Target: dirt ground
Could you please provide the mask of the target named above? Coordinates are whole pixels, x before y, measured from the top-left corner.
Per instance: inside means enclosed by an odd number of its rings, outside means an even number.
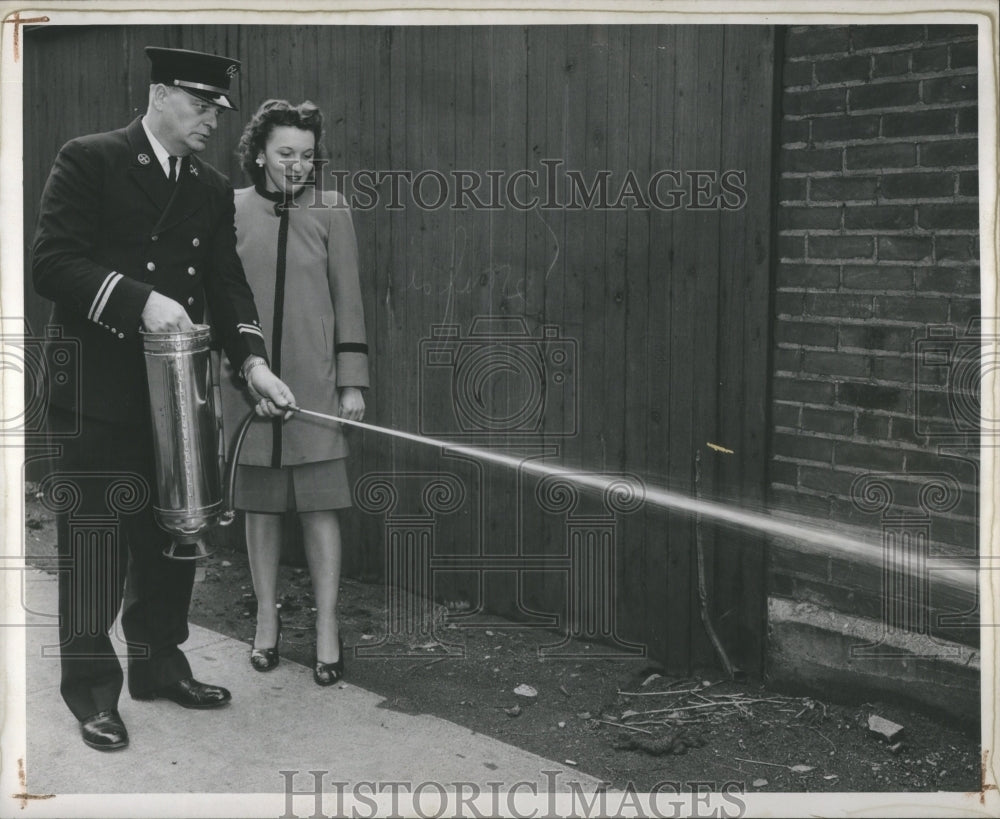
[[[630,784],[641,793],[660,783],[711,782],[716,790],[736,786],[748,792],[897,792],[980,791],[980,743],[978,726],[962,726],[888,701],[846,705],[778,693],[757,682],[730,682],[716,669],[683,679],[668,676],[648,659],[587,658],[561,659],[539,657],[539,646],[554,643],[552,632],[524,629],[504,619],[474,628],[457,628],[444,606],[434,605],[434,628],[406,641],[387,642],[387,593],[385,587],[343,579],[339,608],[346,651],[347,681],[386,697],[385,706],[409,713],[430,713],[554,760],[567,763],[620,789]],[[242,552],[220,549],[202,563],[191,609],[190,621],[249,643],[253,637],[255,604],[246,557]],[[282,566],[281,580],[283,624],[282,657],[308,665],[314,640],[311,584],[306,569]],[[28,486],[26,501],[26,554],[30,557],[54,554],[55,523]],[[896,745],[868,731],[869,716],[878,715],[905,727]],[[585,655],[593,647],[578,646]]]

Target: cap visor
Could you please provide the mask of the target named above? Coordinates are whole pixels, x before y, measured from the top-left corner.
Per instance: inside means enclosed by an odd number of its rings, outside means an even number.
[[[226,109],[236,111],[238,109],[227,95],[213,93],[213,92],[196,89],[182,87],[182,90],[198,98],[219,106]]]

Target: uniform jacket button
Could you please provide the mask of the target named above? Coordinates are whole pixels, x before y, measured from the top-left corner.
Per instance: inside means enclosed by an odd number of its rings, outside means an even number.
[[[189,297],[187,301],[188,305],[193,305],[195,300],[194,297]]]
[[[154,262],[151,261],[147,263],[146,267],[148,271],[152,272],[156,270],[156,266]]]
[[[197,248],[200,244],[199,238],[195,237],[192,241],[192,245]]]
[[[158,234],[154,234],[151,236],[151,240],[155,242],[156,241],[158,241]]]
[[[119,331],[118,336],[120,339],[124,339],[125,336],[124,333],[120,332]]]
[[[196,269],[192,266],[187,269],[188,274],[192,276],[196,275]]]

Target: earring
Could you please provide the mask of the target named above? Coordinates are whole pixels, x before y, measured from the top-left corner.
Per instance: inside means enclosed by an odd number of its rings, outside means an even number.
[[[266,163],[266,161],[263,156],[258,156],[255,161],[258,167],[263,167]]]

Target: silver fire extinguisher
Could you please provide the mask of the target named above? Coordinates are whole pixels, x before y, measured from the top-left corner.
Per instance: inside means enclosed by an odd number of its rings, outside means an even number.
[[[210,346],[211,329],[206,325],[197,325],[190,331],[142,334],[149,389],[154,444],[158,503],[154,507],[154,515],[159,525],[174,537],[164,554],[175,559],[195,559],[208,556],[205,540],[208,530],[215,525],[226,525],[233,520],[233,513],[224,507],[220,465],[221,417],[214,398]]]

